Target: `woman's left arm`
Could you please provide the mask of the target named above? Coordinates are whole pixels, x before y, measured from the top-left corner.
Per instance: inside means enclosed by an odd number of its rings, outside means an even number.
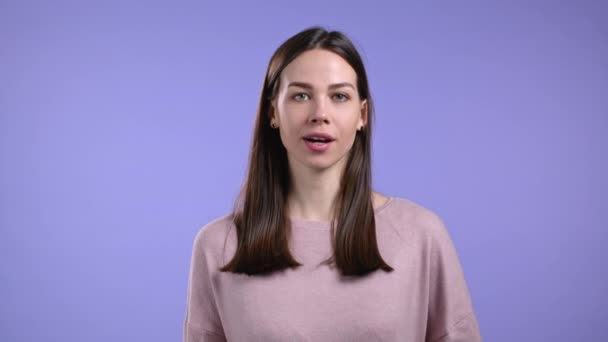
[[[429,234],[430,290],[428,325],[426,342],[481,342],[482,338],[463,270],[453,242],[442,220],[436,215],[431,216]]]

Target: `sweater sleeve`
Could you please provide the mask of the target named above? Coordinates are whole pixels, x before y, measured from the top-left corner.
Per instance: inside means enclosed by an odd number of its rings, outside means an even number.
[[[427,342],[481,342],[482,340],[463,270],[454,245],[442,220],[436,214],[431,214],[429,218],[429,235],[430,293],[428,317]]]
[[[183,330],[183,342],[215,342],[226,341],[223,331],[216,303],[212,286],[212,278],[217,266],[214,266],[214,261],[212,245],[209,240],[209,235],[204,227],[199,232],[194,240],[190,268],[186,309],[186,315]]]

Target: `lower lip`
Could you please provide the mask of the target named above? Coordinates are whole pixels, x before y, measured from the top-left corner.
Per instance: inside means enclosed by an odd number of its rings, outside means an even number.
[[[333,141],[332,141],[325,143],[319,144],[321,143],[316,143],[305,140],[304,141],[307,147],[311,150],[315,152],[323,152],[327,150]]]

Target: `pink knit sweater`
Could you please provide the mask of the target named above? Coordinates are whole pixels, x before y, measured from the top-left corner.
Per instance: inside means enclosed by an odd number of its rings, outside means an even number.
[[[290,246],[293,255],[303,266],[267,276],[256,276],[219,272],[217,268],[227,264],[236,250],[236,230],[227,216],[217,219],[203,227],[194,240],[184,328],[184,342],[218,341],[347,341],[476,342],[481,340],[478,324],[460,262],[450,237],[441,219],[431,211],[407,199],[393,197],[375,211],[378,246],[382,257],[395,270],[390,273],[379,270],[362,278],[340,276],[336,269],[317,265],[331,255],[329,228],[331,222],[294,220]]]

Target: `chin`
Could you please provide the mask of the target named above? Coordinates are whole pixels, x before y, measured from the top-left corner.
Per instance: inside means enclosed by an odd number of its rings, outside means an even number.
[[[301,160],[303,164],[312,169],[320,171],[326,170],[338,166],[340,163],[341,159],[334,156],[332,157],[326,156],[321,157],[315,160],[310,160],[315,158],[310,158]]]
[[[326,164],[316,163],[318,164],[313,164],[309,165],[310,168],[315,170],[318,171],[324,171],[334,166],[336,164],[330,164],[324,163]]]

